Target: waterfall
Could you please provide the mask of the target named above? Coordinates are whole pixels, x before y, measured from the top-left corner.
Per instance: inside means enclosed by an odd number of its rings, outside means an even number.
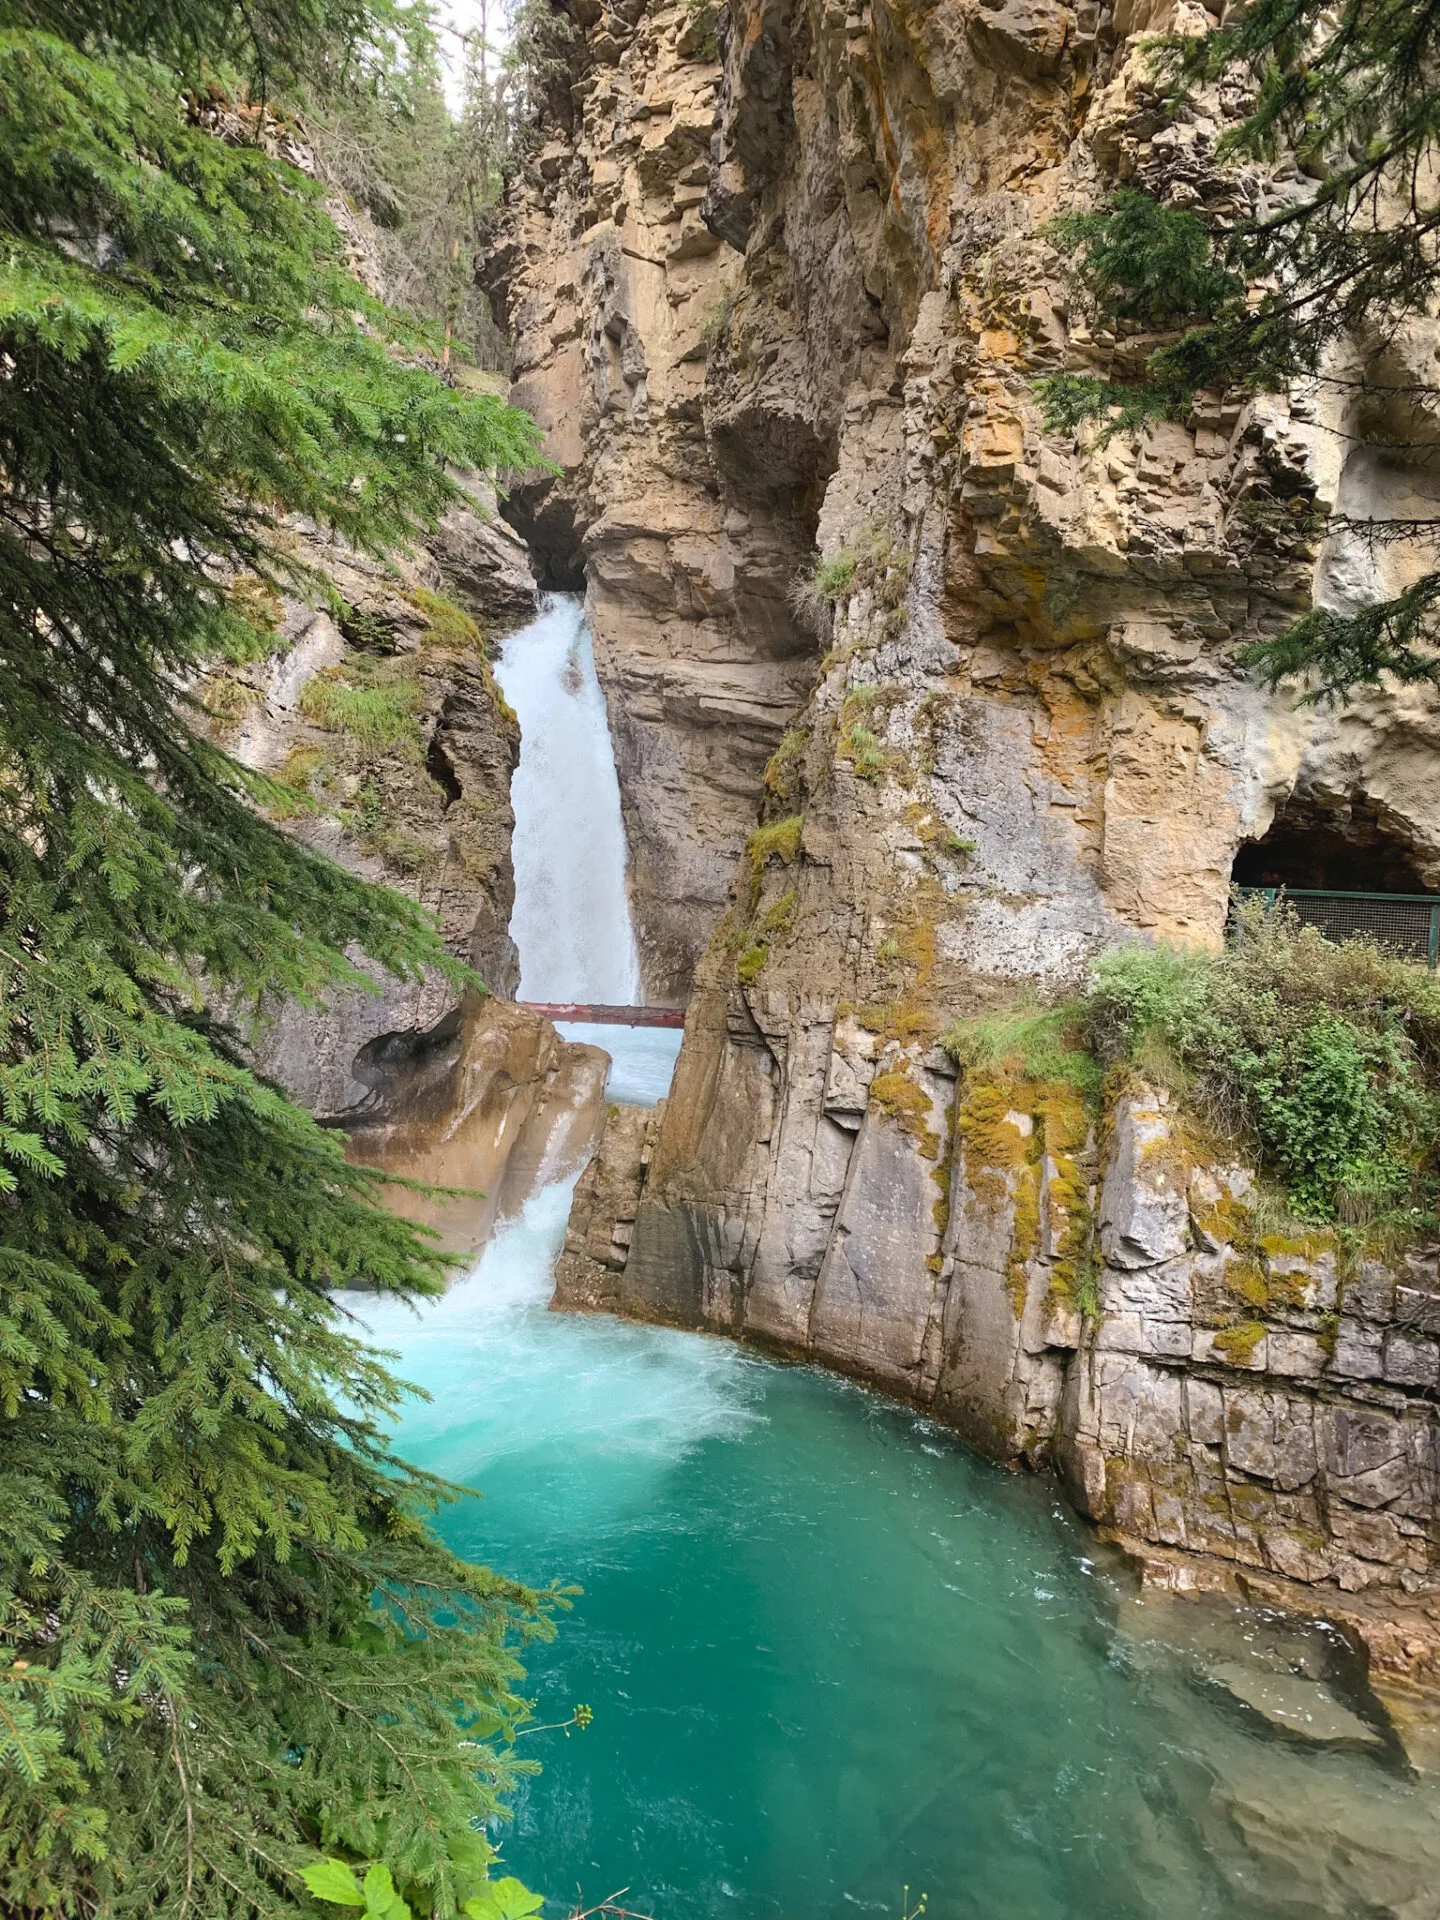
[[[523,746],[511,793],[517,823],[512,844],[517,896],[510,931],[520,954],[522,1000],[638,1005],[641,998],[640,963],[625,885],[625,846],[618,784],[604,698],[594,667],[592,644],[578,595],[549,595],[535,621],[505,641],[496,677],[520,721]]]

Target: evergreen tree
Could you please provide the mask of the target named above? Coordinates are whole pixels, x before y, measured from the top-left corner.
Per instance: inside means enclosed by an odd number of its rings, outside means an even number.
[[[506,41],[491,38],[491,20],[501,15],[503,0],[481,0],[473,26],[462,35],[453,31],[449,51],[460,65],[460,107],[453,117],[447,109],[436,33],[424,17],[409,14],[383,65],[372,64],[358,82],[341,61],[329,61],[305,90],[303,119],[325,176],[371,215],[388,295],[394,303],[443,329],[443,344],[491,371],[509,369],[509,346],[476,279],[476,258],[494,233],[506,182],[545,136],[545,129],[568,120],[570,18],[548,0],[512,0],[503,7]]]
[[[1166,329],[1173,336],[1151,355],[1144,381],[1129,386],[1065,373],[1039,383],[1050,427],[1067,432],[1098,421],[1102,435],[1186,416],[1198,389],[1279,390],[1308,379],[1363,397],[1398,400],[1412,417],[1434,413],[1440,387],[1411,382],[1401,389],[1334,371],[1334,350],[1347,339],[1379,344],[1405,317],[1433,315],[1440,276],[1440,4],[1418,0],[1256,0],[1205,36],[1160,44],[1160,66],[1171,77],[1171,110],[1180,109],[1198,87],[1239,75],[1253,88],[1249,110],[1216,146],[1217,160],[1262,162],[1288,146],[1298,162],[1298,185],[1249,181],[1256,210],[1227,221],[1123,189],[1099,213],[1059,218],[1050,227],[1103,319]],[[1392,598],[1348,615],[1318,608],[1247,655],[1271,686],[1295,672],[1311,676],[1310,698],[1336,699],[1389,673],[1402,681],[1440,682],[1440,566]],[[1376,543],[1413,541],[1434,552],[1440,520],[1425,517],[1331,522]]]
[[[281,793],[207,740],[187,691],[205,659],[269,648],[270,588],[296,584],[281,521],[303,514],[377,554],[407,541],[452,499],[447,464],[494,470],[534,459],[533,425],[495,400],[451,390],[417,364],[413,330],[355,285],[315,183],[271,155],[265,115],[243,102],[384,69],[398,27],[387,0],[0,0],[0,1305],[0,1907],[19,1916],[316,1914],[301,1872],[320,1853],[387,1862],[416,1911],[448,1915],[477,1893],[492,1854],[481,1829],[510,1776],[517,1640],[545,1628],[551,1603],[451,1557],[425,1525],[439,1488],[392,1457],[382,1435],[398,1386],[331,1301],[332,1288],[433,1291],[441,1265],[324,1130],[248,1070],[231,1020],[279,994],[310,1002],[366,977],[347,951],[405,977],[433,966],[462,981],[424,913],[284,838],[262,815]],[[205,130],[222,102],[241,103],[242,140]]]

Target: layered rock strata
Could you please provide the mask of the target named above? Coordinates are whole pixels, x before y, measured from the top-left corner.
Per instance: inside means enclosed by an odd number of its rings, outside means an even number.
[[[429,1187],[469,1190],[447,1194],[389,1187],[385,1195],[393,1210],[432,1229],[443,1249],[463,1259],[478,1252],[498,1219],[516,1214],[532,1193],[586,1161],[601,1131],[609,1057],[599,1048],[563,1041],[550,1023],[526,1008],[474,994],[428,1032],[389,1034],[363,1048],[353,1072],[372,1089],[364,1106],[339,1118],[349,1132],[352,1159]]]
[[[595,1151],[577,1183],[564,1242],[557,1262],[554,1306],[571,1311],[612,1312],[625,1311],[624,1276],[635,1224],[665,1105],[662,1100],[654,1109],[618,1103],[608,1109]]]
[[[533,614],[536,593],[521,543],[493,514],[493,499],[477,483],[474,506],[453,508],[427,548],[385,567],[308,528],[290,530],[294,556],[326,575],[342,612],[291,597],[267,607],[277,630],[270,655],[248,667],[218,669],[198,686],[216,736],[241,762],[274,775],[290,796],[273,811],[285,829],[359,874],[406,892],[435,912],[450,950],[473,965],[496,994],[513,992],[519,970],[508,927],[513,901],[511,778],[519,754],[519,729],[487,665],[487,642]],[[279,1006],[258,1041],[258,1063],[310,1109],[327,1116],[355,1106],[368,1092],[353,1066],[363,1046],[386,1033],[427,1029],[454,1007],[455,993],[441,981],[401,982],[379,975],[375,992],[338,993],[324,1009]]]
[[[1431,1255],[1400,1275],[1343,1275],[1320,1249],[1273,1250],[1213,1223],[1245,1195],[1143,1092],[1114,1115],[1103,1154],[1073,1114],[965,1082],[934,1043],[954,1017],[1074,980],[1097,951],[1122,940],[1219,941],[1236,851],[1270,829],[1430,886],[1440,881],[1437,703],[1426,691],[1368,693],[1334,714],[1260,691],[1235,652],[1311,605],[1352,606],[1402,581],[1414,557],[1346,534],[1315,544],[1309,509],[1369,515],[1432,499],[1438,427],[1403,390],[1434,376],[1434,326],[1350,346],[1314,390],[1288,398],[1203,394],[1188,420],[1106,443],[1046,431],[1034,382],[1058,370],[1137,374],[1156,338],[1095,325],[1077,302],[1044,224],[1128,181],[1218,216],[1292,192],[1294,166],[1222,173],[1213,147],[1245,102],[1230,88],[1169,119],[1141,38],[1208,24],[1199,7],[734,0],[726,10],[589,6],[576,7],[572,129],[550,143],[516,202],[507,270],[521,395],[549,427],[561,477],[525,498],[525,519],[557,570],[584,571],[613,722],[651,981],[683,985],[689,946],[670,929],[711,919],[673,1093],[632,1198],[596,1190],[576,1224],[575,1299],[759,1338],[865,1376],[949,1418],[996,1456],[1055,1459],[1088,1512],[1154,1547],[1348,1592],[1433,1593],[1436,1506]],[[1080,1309],[1066,1222],[1080,1202],[1096,1218],[1100,1261]],[[745,834],[723,912],[719,874]]]

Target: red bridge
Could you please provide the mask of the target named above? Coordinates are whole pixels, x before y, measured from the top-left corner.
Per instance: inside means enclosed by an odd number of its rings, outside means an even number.
[[[642,1006],[518,1002],[553,1021],[668,1028],[683,1028],[685,1021],[684,1010]]]

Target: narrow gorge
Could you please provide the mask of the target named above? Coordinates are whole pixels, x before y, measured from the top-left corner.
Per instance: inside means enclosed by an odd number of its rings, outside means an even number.
[[[1289,397],[1201,395],[1188,420],[1097,443],[1045,430],[1035,382],[1063,368],[1136,375],[1151,338],[1088,324],[1046,222],[1127,183],[1216,215],[1293,191],[1295,163],[1222,169],[1214,148],[1245,102],[1221,86],[1167,115],[1143,40],[1214,24],[1199,6],[749,4],[597,7],[584,0],[541,146],[485,269],[517,342],[514,395],[544,425],[557,473],[516,486],[505,509],[548,581],[583,587],[615,741],[646,997],[690,1006],[674,1089],[659,1119],[616,1112],[580,1194],[560,1272],[560,1303],[727,1333],[855,1375],[939,1417],[994,1459],[1052,1464],[1079,1509],[1135,1548],[1151,1581],[1336,1608],[1397,1679],[1440,1679],[1436,1586],[1440,1284],[1433,1246],[1348,1265],[1333,1234],[1270,1229],[1252,1206],[1253,1169],[1187,1126],[1161,1085],[1112,1090],[1098,1129],[1041,1078],[963,1067],[939,1042],[955,1021],[1073,985],[1097,953],[1127,943],[1220,944],[1233,877],[1425,895],[1440,879],[1436,704],[1428,687],[1371,691],[1333,710],[1264,691],[1235,655],[1311,606],[1349,608],[1415,577],[1415,552],[1259,510],[1274,500],[1357,517],[1421,512],[1435,493],[1440,422],[1417,395],[1435,375],[1435,326],[1418,320],[1340,352],[1332,375]]]
[[[61,1920],[1440,1920],[1440,0],[0,0],[0,1916]]]
[[[327,803],[290,830],[421,900],[492,991],[459,1000],[438,978],[277,1014],[261,1064],[348,1138],[354,1161],[453,1191],[390,1194],[471,1269],[419,1322],[359,1294],[347,1306],[435,1397],[399,1429],[407,1457],[489,1496],[442,1519],[455,1550],[526,1579],[580,1579],[577,1622],[534,1661],[548,1782],[522,1795],[507,1856],[533,1885],[638,1886],[655,1914],[820,1914],[924,1884],[933,1915],[1434,1914],[1440,1729],[1440,1247],[1285,1214],[1258,1150],[1198,1114],[1175,1058],[1100,1067],[982,1042],[995,1023],[1071,1005],[1116,950],[1222,950],[1238,887],[1304,898],[1335,934],[1374,927],[1436,963],[1440,715],[1432,685],[1376,686],[1329,707],[1265,689],[1242,655],[1310,609],[1354,611],[1421,577],[1415,542],[1367,538],[1364,522],[1426,515],[1440,498],[1439,336],[1428,318],[1345,340],[1323,376],[1284,395],[1205,390],[1186,414],[1112,436],[1047,427],[1039,383],[1056,374],[1139,380],[1156,336],[1088,309],[1052,224],[1129,185],[1212,218],[1288,203],[1295,160],[1225,166],[1216,151],[1250,96],[1221,84],[1168,109],[1147,38],[1214,28],[1198,3],[571,0],[536,148],[516,173],[479,277],[516,350],[510,397],[544,429],[546,464],[452,512],[404,579],[330,551],[349,621],[287,602],[282,657],[220,679],[213,726],[238,757]],[[356,747],[324,693],[404,684],[409,732]],[[545,1019],[556,1003],[684,1009],[684,1032]]]

